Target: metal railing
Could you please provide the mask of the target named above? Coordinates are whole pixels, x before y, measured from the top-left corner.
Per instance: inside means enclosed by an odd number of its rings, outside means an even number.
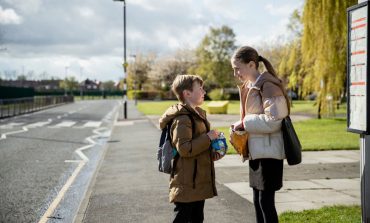
[[[19,115],[33,112],[63,104],[70,103],[74,102],[74,96],[38,96],[36,97],[25,98],[9,99],[0,99],[0,119]]]

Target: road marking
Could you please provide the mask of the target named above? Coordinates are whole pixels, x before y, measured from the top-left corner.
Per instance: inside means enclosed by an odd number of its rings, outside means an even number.
[[[63,162],[68,163],[76,163],[81,161],[79,160],[66,160]]]
[[[113,115],[115,115],[114,120],[114,122],[117,118],[118,117],[118,113],[117,112],[120,107],[121,109],[121,103],[119,102],[117,102],[113,110],[108,113],[103,119],[103,122],[109,123],[112,118]]]
[[[10,129],[14,127],[15,126],[19,126],[25,124],[23,123],[9,123],[5,125],[2,125],[1,124],[0,129]]]
[[[73,173],[59,192],[57,196],[51,204],[48,209],[44,214],[40,220],[39,223],[45,223],[49,220],[48,217],[52,215],[54,211],[64,196],[64,195],[74,181],[78,174],[86,163],[86,161],[81,161],[78,166]]]
[[[51,121],[48,121],[44,122],[38,122],[27,125],[25,126],[28,128],[32,128],[41,127],[45,125],[50,124]]]
[[[84,127],[96,127],[94,128],[100,127],[100,126],[102,122],[100,121],[89,121],[82,126]]]
[[[58,128],[59,127],[70,127],[74,125],[75,124],[77,123],[73,121],[64,121],[60,123],[54,126],[54,127]]]
[[[65,160],[65,162],[79,162],[79,164],[73,173],[59,192],[57,196],[50,205],[44,214],[39,221],[39,223],[45,223],[49,220],[48,217],[52,215],[62,199],[72,184],[75,180],[81,170],[84,166],[89,160],[88,158],[82,151],[90,148],[96,145],[98,143],[93,140],[94,139],[100,137],[105,134],[104,133],[99,131],[106,130],[108,129],[104,127],[103,127],[93,130],[94,135],[90,136],[85,139],[91,144],[81,147],[74,151],[80,156],[81,160]]]
[[[0,140],[6,139],[7,137],[7,135],[15,134],[23,132],[27,132],[29,130],[25,127],[23,127],[22,130],[15,131],[2,134],[1,135]]]
[[[93,140],[94,139],[100,137],[109,137],[109,136],[111,132],[110,130],[108,135],[107,132],[99,132],[104,130],[109,130],[105,127],[100,127],[102,128],[94,129],[93,131],[94,135],[86,138],[86,139],[90,144],[77,149],[77,150],[74,151],[80,156],[81,160],[66,160],[64,161],[68,163],[75,162],[80,162],[78,166],[62,188],[59,192],[57,196],[46,211],[39,221],[39,223],[45,223],[49,220],[48,217],[52,215],[67,191],[74,181],[83,167],[89,160],[83,153],[83,150],[85,150],[94,146],[98,143]],[[117,117],[117,113],[114,120],[114,122],[116,122]]]

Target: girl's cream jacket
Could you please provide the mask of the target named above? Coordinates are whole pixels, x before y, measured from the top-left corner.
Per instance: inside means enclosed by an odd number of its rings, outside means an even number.
[[[283,138],[281,128],[281,122],[288,114],[287,102],[282,90],[283,86],[280,80],[269,73],[265,72],[258,78],[255,84],[251,86],[249,82],[244,83],[240,88],[239,86],[241,109],[241,119],[247,132],[249,133],[248,144],[250,155],[250,159],[258,159],[265,158],[284,159],[285,157]]]

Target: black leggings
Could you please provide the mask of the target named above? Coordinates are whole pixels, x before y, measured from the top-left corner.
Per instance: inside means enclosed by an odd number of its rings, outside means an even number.
[[[174,223],[202,223],[204,219],[204,215],[203,212],[204,208],[205,200],[200,200],[202,201],[191,202],[187,203],[175,202],[175,209],[174,207],[175,216],[173,222]]]
[[[272,190],[261,191],[253,188],[253,197],[256,215],[256,217],[257,223],[278,223],[278,218],[275,206],[275,192],[276,191]]]

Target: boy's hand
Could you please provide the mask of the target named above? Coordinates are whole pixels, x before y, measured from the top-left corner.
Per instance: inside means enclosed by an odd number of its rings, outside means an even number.
[[[211,141],[212,140],[213,140],[217,138],[218,137],[218,133],[217,130],[212,130],[207,133],[207,134]]]
[[[221,154],[217,152],[213,152],[212,150],[212,160],[215,161],[216,161],[222,158],[224,156],[221,156]]]

